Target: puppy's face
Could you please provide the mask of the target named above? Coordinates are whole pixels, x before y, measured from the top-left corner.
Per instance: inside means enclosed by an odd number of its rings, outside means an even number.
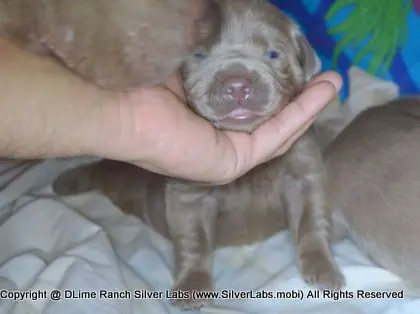
[[[251,132],[259,125],[280,111],[296,94],[301,92],[306,81],[319,71],[320,64],[312,48],[293,22],[273,6],[263,1],[253,0],[219,0],[216,5],[221,10],[214,10],[215,14],[219,14],[220,32],[198,48],[194,53],[187,57],[183,70],[185,86],[191,107],[199,114],[210,121],[218,128]]]

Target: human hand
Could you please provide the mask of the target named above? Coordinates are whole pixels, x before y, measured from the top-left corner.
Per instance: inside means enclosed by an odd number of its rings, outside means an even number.
[[[31,159],[88,155],[129,162],[153,171],[172,176],[218,184],[226,183],[242,175],[257,165],[284,153],[314,120],[315,115],[325,107],[341,86],[341,79],[335,72],[329,72],[319,75],[305,92],[273,118],[255,130],[252,134],[218,131],[206,121],[186,108],[181,81],[176,77],[172,77],[165,86],[146,87],[130,94],[105,91],[88,84],[48,59],[40,59],[0,40],[0,67],[2,71],[0,78],[0,91],[3,101],[0,105],[0,157]]]
[[[193,113],[185,104],[185,97],[179,77],[173,76],[165,86],[146,87],[130,94],[118,95],[118,110],[113,110],[114,114],[108,114],[105,126],[108,129],[97,146],[97,154],[104,157],[128,162],[158,173],[197,181],[218,184],[227,183],[239,177],[258,165],[286,152],[290,147],[307,129],[312,123],[318,114],[335,96],[342,84],[340,76],[334,72],[326,72],[314,79],[308,88],[277,115],[259,127],[251,134],[216,130],[210,123]]]

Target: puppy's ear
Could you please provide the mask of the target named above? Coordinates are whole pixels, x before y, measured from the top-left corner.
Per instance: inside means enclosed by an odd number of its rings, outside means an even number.
[[[319,73],[321,70],[321,62],[315,51],[307,39],[298,27],[295,27],[292,33],[293,39],[294,40],[299,60],[302,68],[305,81],[306,82],[312,79],[312,77]]]

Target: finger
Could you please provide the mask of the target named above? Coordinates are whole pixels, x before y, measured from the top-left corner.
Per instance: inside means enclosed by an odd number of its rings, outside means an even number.
[[[323,81],[331,82],[329,83],[333,84],[337,91],[337,92],[341,89],[342,85],[342,79],[340,75],[337,72],[333,71],[326,71],[316,76],[309,82],[308,87],[309,87]]]
[[[266,161],[268,161],[274,158],[282,155],[288,151],[291,147],[308,129],[313,123],[316,119],[314,117],[307,122],[294,134],[288,139],[287,139],[285,143],[279,147],[272,155],[268,157]]]
[[[127,162],[132,164],[134,165],[155,173],[158,174],[166,176],[172,176],[173,174],[168,171],[168,170],[153,163],[143,161],[135,160],[128,160]]]
[[[253,146],[253,151],[252,162],[258,163],[265,159],[276,151],[294,135],[300,130],[302,126],[312,119],[318,113],[335,97],[337,91],[334,85],[329,82],[322,81],[314,84],[308,88],[305,92],[289,104],[276,116],[261,126],[252,134]]]
[[[290,148],[302,135],[312,124],[316,118],[312,118],[307,122],[294,134],[285,142],[272,154],[268,156],[263,160],[259,163],[264,163],[269,161],[276,157],[280,156],[287,152]],[[243,175],[253,167],[244,168],[241,172],[237,172],[232,176],[228,176],[228,178],[221,176],[217,182],[213,182],[213,184],[217,184],[221,185],[230,183],[239,177]]]

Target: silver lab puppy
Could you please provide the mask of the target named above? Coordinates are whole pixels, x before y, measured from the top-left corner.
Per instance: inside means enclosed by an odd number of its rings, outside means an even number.
[[[420,181],[420,98],[407,97],[392,101],[382,106],[370,108],[359,114],[329,146],[325,153],[330,183],[328,191],[332,201],[334,220],[334,224],[337,234],[349,234],[361,250],[365,252],[378,264],[399,276],[418,292],[420,288]]]
[[[185,55],[201,41],[213,33],[214,19],[215,14],[209,0],[37,0],[0,0],[0,35],[27,50],[57,60],[86,80],[101,87],[119,90],[128,90],[137,88],[142,85],[159,82],[174,72],[180,65]]]
[[[325,188],[325,172],[321,151],[310,128],[285,155],[258,167],[234,182],[223,186],[211,186],[155,175],[122,163],[107,161],[71,171],[60,176],[53,186],[57,193],[63,195],[95,189],[100,189],[125,211],[136,214],[171,239],[175,249],[175,281],[172,290],[188,292],[189,298],[172,300],[175,305],[182,308],[196,308],[204,305],[210,300],[193,298],[192,291],[212,290],[211,269],[212,253],[216,246],[251,243],[289,227],[296,243],[298,263],[304,280],[321,288],[334,289],[339,288],[344,284],[344,280],[333,259],[330,247],[330,211]],[[249,132],[278,112],[303,89],[306,83],[320,68],[311,46],[292,21],[266,1],[240,0],[219,1],[221,32],[188,59],[183,69],[186,89],[192,108],[219,128]]]

